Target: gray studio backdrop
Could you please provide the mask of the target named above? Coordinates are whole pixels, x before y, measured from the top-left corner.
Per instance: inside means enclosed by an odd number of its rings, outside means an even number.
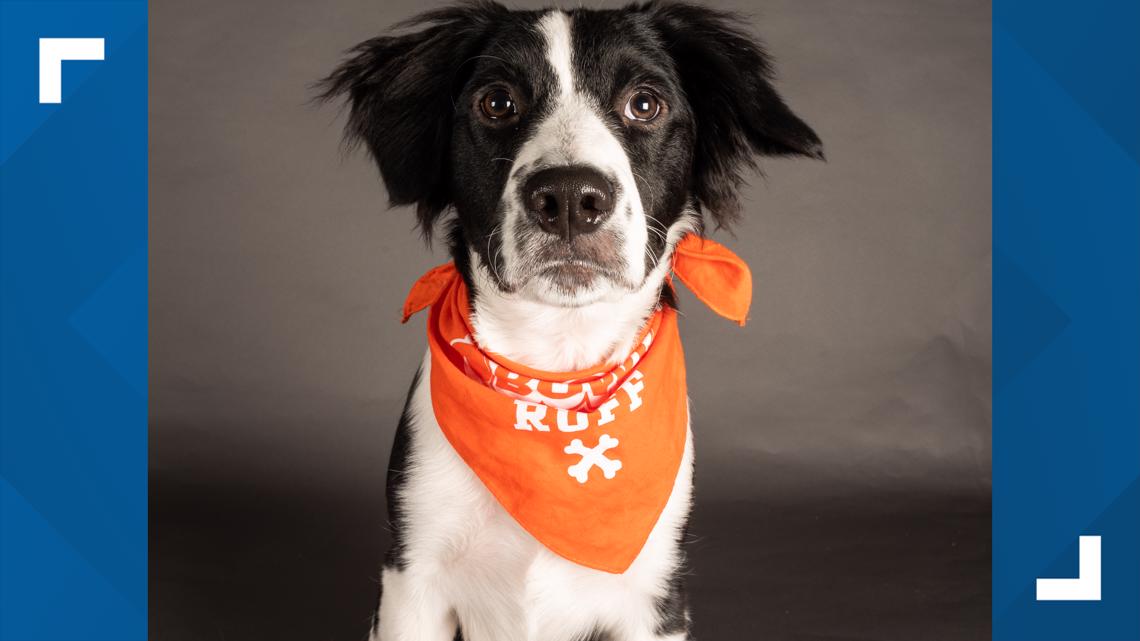
[[[823,138],[829,161],[768,160],[746,190],[747,216],[733,234],[715,234],[750,263],[756,280],[751,322],[743,329],[717,318],[682,290],[682,324],[695,418],[699,498],[785,498],[897,489],[987,495],[990,487],[990,10],[988,2],[889,0],[770,0],[711,4],[747,12],[777,59],[779,86],[791,105]],[[187,485],[257,484],[333,497],[358,494],[377,498],[378,519],[388,449],[407,386],[424,350],[423,318],[401,327],[398,310],[412,281],[445,257],[420,243],[408,210],[389,210],[377,172],[363,154],[345,155],[339,145],[343,113],[309,104],[310,83],[330,71],[343,50],[431,3],[402,0],[163,2],[150,7],[150,390],[152,479]]]

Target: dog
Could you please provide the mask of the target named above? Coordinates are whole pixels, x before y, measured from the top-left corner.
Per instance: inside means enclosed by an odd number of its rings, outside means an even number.
[[[482,349],[539,371],[566,372],[618,362],[629,354],[653,310],[676,306],[668,268],[679,239],[703,232],[707,223],[725,227],[740,218],[739,186],[760,155],[824,158],[820,138],[786,104],[773,85],[770,57],[737,15],[689,4],[655,1],[612,10],[518,11],[484,0],[429,11],[355,47],[321,85],[322,98],[347,102],[346,140],[365,145],[378,166],[392,205],[414,205],[419,228],[430,242],[434,230],[445,225],[451,257],[469,295],[472,339]],[[632,563],[623,572],[608,572],[578,564],[548,549],[515,521],[445,437],[433,408],[430,350],[411,386],[393,445],[387,480],[389,520],[395,538],[383,564],[380,604],[369,635],[379,641],[467,641],[677,640],[690,638],[690,616],[682,580],[685,562],[682,543],[692,498],[693,449],[685,410],[683,452],[664,507]]]

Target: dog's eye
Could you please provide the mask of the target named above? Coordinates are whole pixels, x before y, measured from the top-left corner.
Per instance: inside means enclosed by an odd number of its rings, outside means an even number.
[[[654,94],[644,90],[640,90],[630,96],[625,106],[624,113],[625,118],[632,121],[641,122],[648,122],[657,118],[661,111],[661,102]]]
[[[504,89],[498,88],[490,91],[483,96],[479,103],[479,107],[483,115],[492,120],[499,120],[509,118],[517,114],[518,110],[515,102],[509,92]]]

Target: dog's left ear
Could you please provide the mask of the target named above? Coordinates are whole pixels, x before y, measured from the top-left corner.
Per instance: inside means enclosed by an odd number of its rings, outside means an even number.
[[[721,227],[739,218],[741,207],[737,193],[742,181],[740,170],[755,167],[755,155],[800,155],[822,160],[824,156],[821,141],[813,130],[789,109],[773,85],[770,59],[760,42],[737,26],[743,21],[739,16],[695,5],[667,2],[653,2],[643,7],[678,70],[686,97],[694,112],[696,135],[693,172],[693,189],[698,201]]]
[[[449,161],[455,90],[462,86],[467,62],[480,51],[495,18],[507,12],[506,8],[490,0],[479,0],[428,11],[394,27],[390,33],[358,44],[340,66],[318,84],[319,100],[347,99],[350,109],[345,135],[350,144],[365,144],[378,166],[392,205],[416,205],[418,225],[429,240],[435,223],[452,202]]]

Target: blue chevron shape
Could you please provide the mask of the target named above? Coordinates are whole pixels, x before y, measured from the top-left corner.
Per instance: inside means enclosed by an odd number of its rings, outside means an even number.
[[[21,595],[22,607],[18,614],[6,612],[0,619],[0,639],[39,640],[113,640],[146,639],[146,613],[125,597],[62,536],[51,525],[43,516],[4,480],[0,478],[0,503],[5,519],[0,540],[0,593]],[[119,635],[125,621],[135,632],[134,636]]]
[[[994,364],[994,387],[999,390],[1019,374],[1025,367],[1059,336],[1070,323],[1070,317],[1021,269],[999,252],[995,251],[993,257],[994,280],[1004,283],[1001,305],[1017,309],[1020,323],[999,324],[995,329],[995,341],[1002,344],[1002,358]]]
[[[70,322],[78,332],[106,361],[110,367],[120,374],[144,400],[147,392],[147,361],[146,344],[138,339],[146,334],[147,320],[147,301],[138,296],[138,291],[145,291],[147,280],[146,247],[140,247],[112,272],[81,305],[71,317]]]
[[[1135,162],[1140,161],[1140,75],[1140,56],[1127,45],[1136,41],[1136,25],[1140,24],[1140,3],[1123,0],[1087,0],[1078,6],[1062,0],[1041,0],[1031,4],[1016,2],[997,2],[993,14],[1007,35],[1015,40],[1066,93],[1068,97],[1078,103]]]

